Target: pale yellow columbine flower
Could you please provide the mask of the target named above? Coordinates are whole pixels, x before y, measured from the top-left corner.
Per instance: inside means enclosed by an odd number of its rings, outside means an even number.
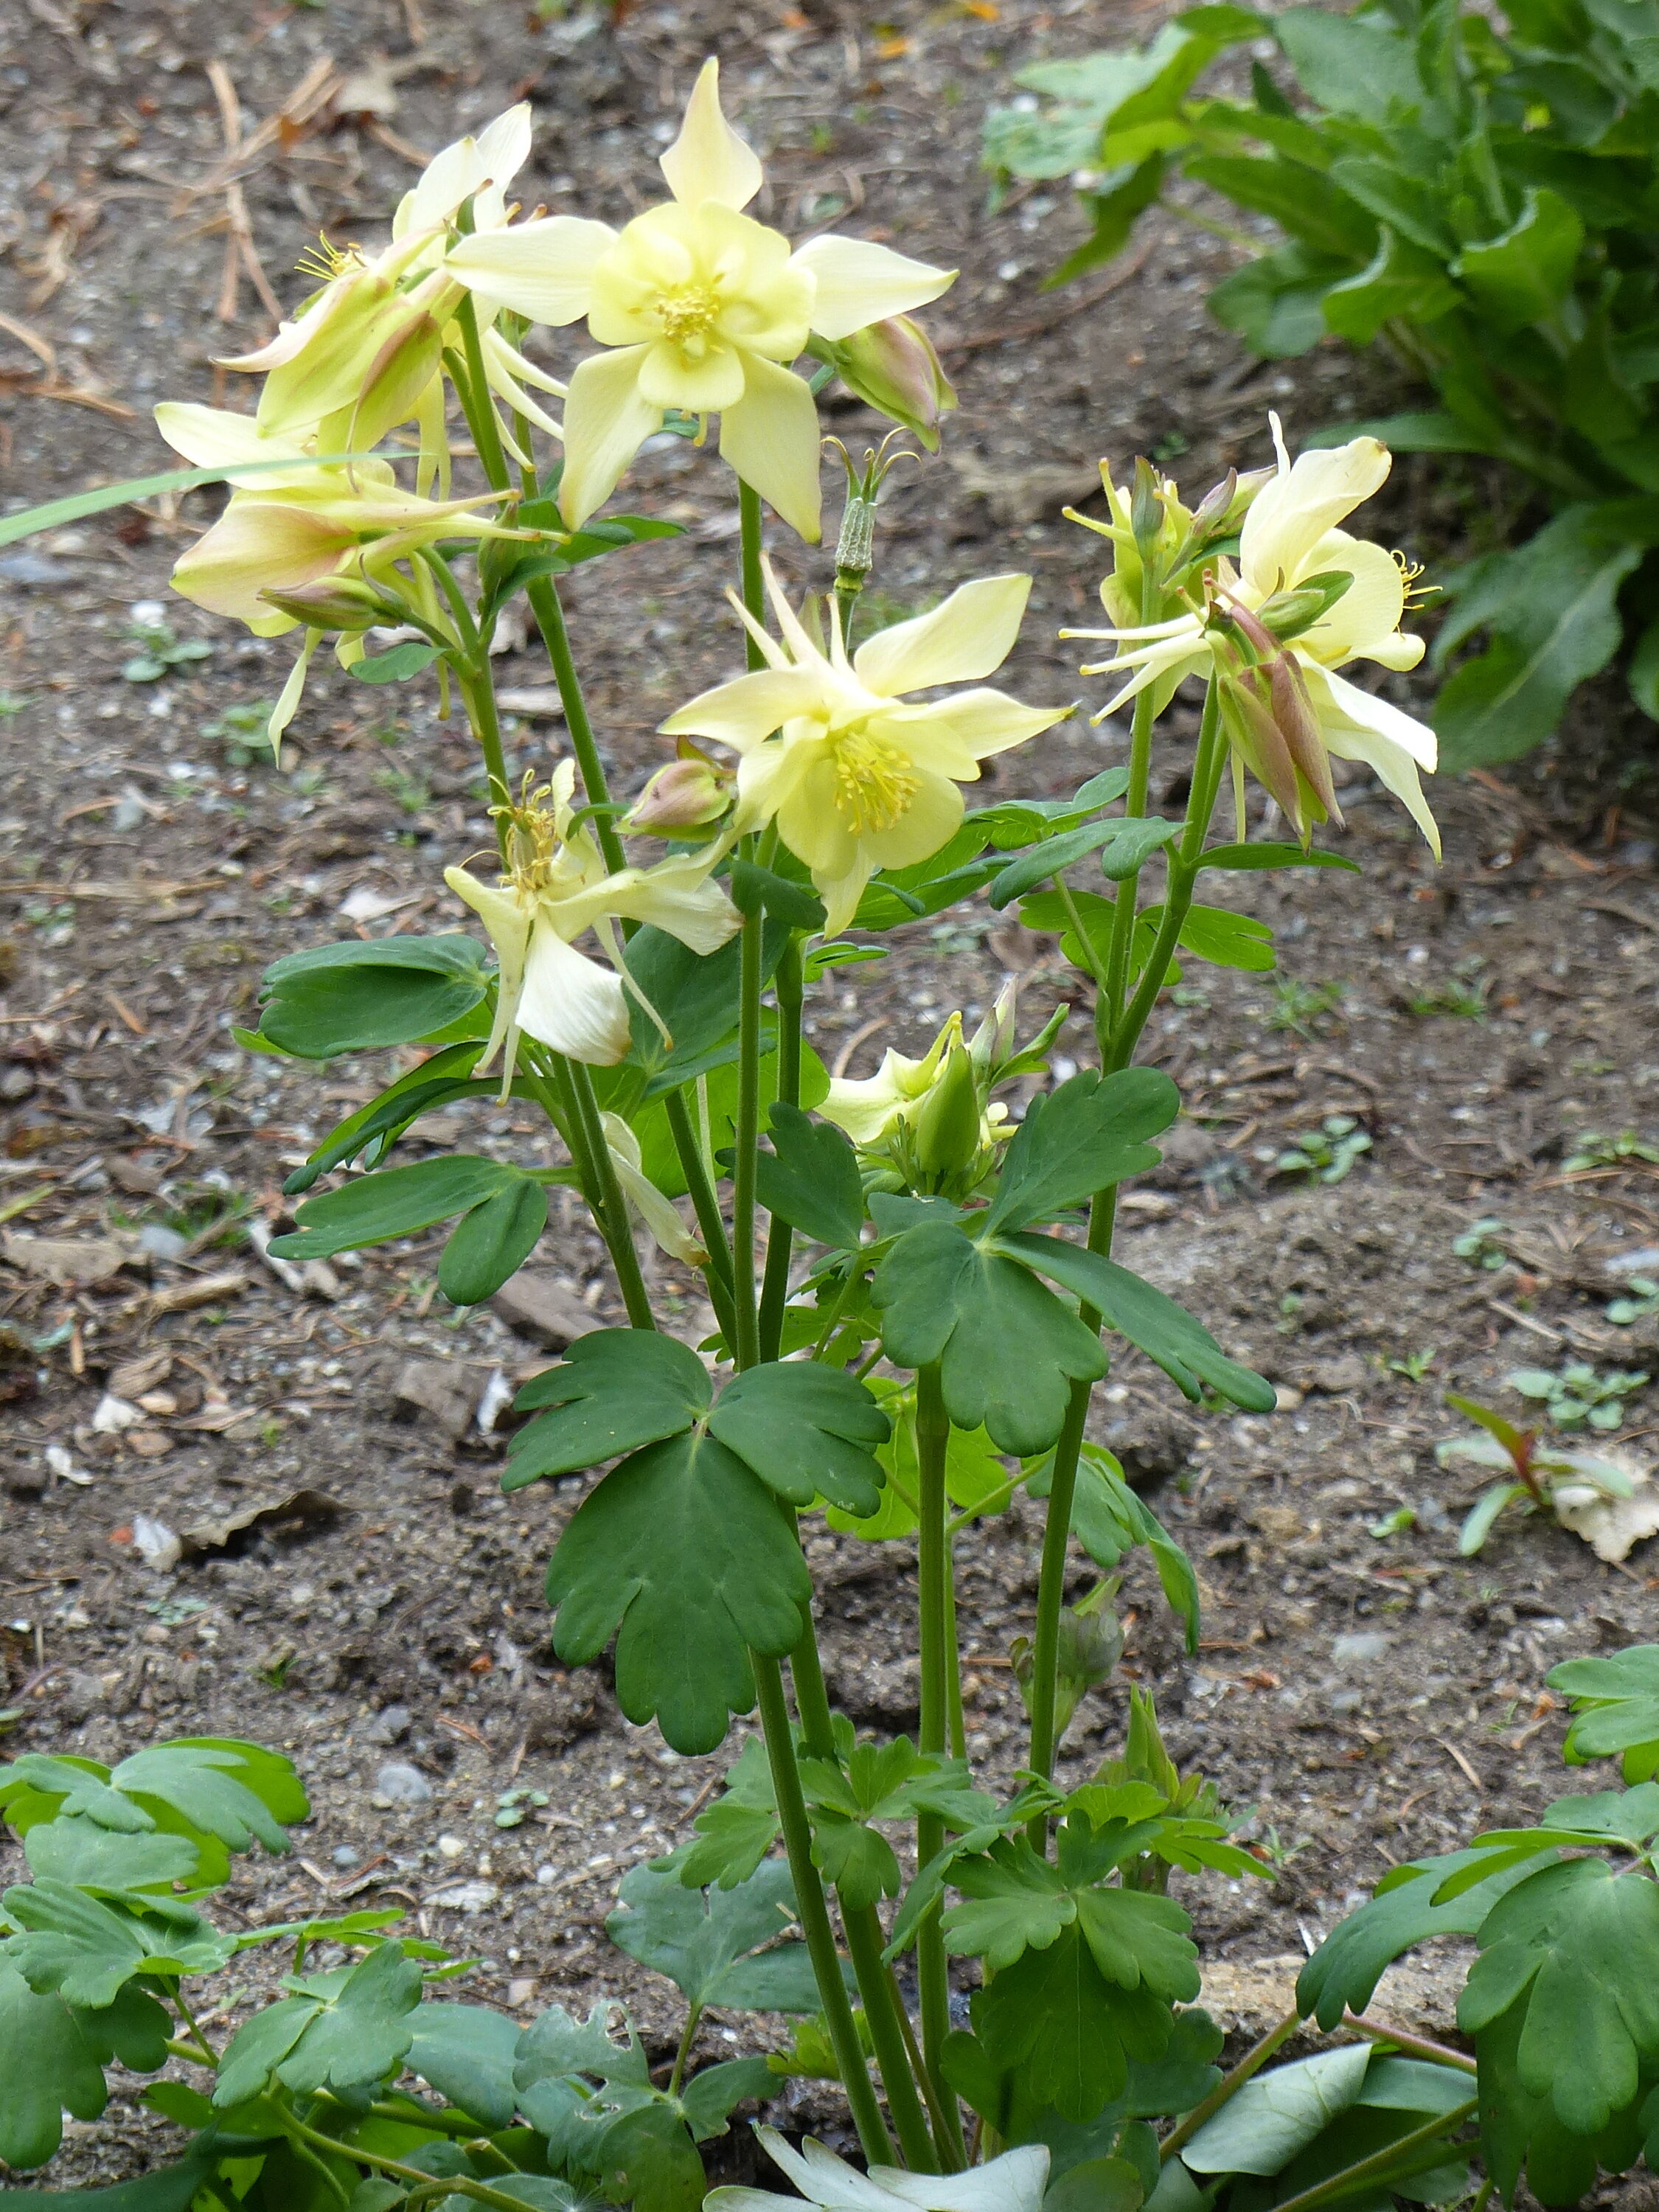
[[[741,918],[699,856],[672,856],[650,869],[608,870],[589,827],[574,819],[574,763],[565,759],[540,793],[526,788],[520,804],[508,810],[507,867],[496,885],[485,884],[463,867],[447,869],[446,884],[484,921],[500,963],[495,1026],[477,1067],[483,1070],[504,1048],[503,1096],[509,1088],[520,1033],[584,1064],[609,1066],[623,1059],[629,1042],[626,969],[616,921],[623,917],[652,924],[704,957],[720,948],[741,927]],[[574,941],[592,927],[610,966],[578,951]]]
[[[706,1264],[708,1254],[700,1237],[689,1230],[672,1200],[643,1173],[641,1150],[636,1135],[621,1116],[605,1110],[599,1118],[611,1165],[629,1212],[642,1223],[659,1249],[668,1255],[694,1267]]]
[[[374,586],[398,599],[412,594],[436,617],[435,593],[423,570],[409,586],[393,572],[417,548],[450,539],[514,534],[466,501],[434,501],[401,489],[388,463],[370,459],[344,466],[316,465],[281,438],[265,437],[252,418],[194,404],[164,404],[155,410],[158,427],[171,446],[198,466],[227,466],[234,489],[222,515],[176,562],[170,581],[179,594],[214,613],[240,620],[257,636],[276,636],[307,623],[305,643],[266,726],[274,750],[298,708],[312,656],[325,629],[345,630],[336,652],[344,665],[362,655],[361,631],[376,619]],[[282,463],[239,472],[234,464]]]
[[[783,644],[778,644],[738,607],[770,665],[700,696],[659,726],[665,734],[708,737],[738,752],[738,802],[725,842],[775,819],[782,841],[810,868],[833,935],[850,923],[866,885],[878,869],[906,867],[929,857],[952,836],[964,813],[961,784],[978,781],[980,760],[1019,744],[1066,717],[1070,708],[1030,708],[994,690],[976,687],[929,703],[907,704],[902,693],[979,679],[997,670],[1013,647],[1031,586],[1029,575],[1007,574],[963,585],[933,611],[871,636],[848,660],[833,606],[828,653],[805,631],[767,563],[765,574]]]
[[[814,334],[833,342],[936,299],[955,278],[873,243],[823,234],[792,252],[787,239],[742,213],[763,182],[760,161],[726,121],[719,100],[717,62],[709,60],[699,76],[678,138],[659,160],[673,199],[645,210],[618,233],[599,222],[561,215],[461,240],[450,252],[447,266],[460,281],[538,322],[561,326],[586,317],[590,335],[607,350],[580,363],[571,380],[565,416],[565,469],[559,495],[566,523],[576,528],[605,501],[642,442],[662,428],[665,410],[720,417],[720,452],[739,475],[810,543],[820,538],[819,431],[810,386],[787,368]]]
[[[475,230],[489,231],[507,222],[507,187],[529,155],[531,138],[530,107],[521,102],[475,137],[460,139],[438,155],[397,209],[391,246],[377,255],[325,246],[314,258],[326,280],[266,345],[222,365],[266,376],[257,418],[266,436],[307,439],[320,453],[367,449],[398,424],[414,420],[421,428],[421,489],[435,476],[447,486],[448,463],[442,366],[444,352],[462,347],[452,319],[464,290],[442,266],[450,221],[470,199]],[[478,317],[485,379],[497,399],[556,438],[562,427],[530,397],[530,387],[562,398],[565,387],[526,359],[495,327],[501,304],[481,297]]]
[[[1433,730],[1335,672],[1358,658],[1397,671],[1411,670],[1423,657],[1423,640],[1401,631],[1409,580],[1400,562],[1382,547],[1349,534],[1336,526],[1386,482],[1393,457],[1376,439],[1362,436],[1339,448],[1304,452],[1291,465],[1277,416],[1272,416],[1279,468],[1256,494],[1243,521],[1237,573],[1224,560],[1216,568],[1218,606],[1255,613],[1313,579],[1346,573],[1352,580],[1320,618],[1287,641],[1326,750],[1340,757],[1361,761],[1401,800],[1438,858],[1439,832],[1421,788],[1419,772],[1437,767],[1437,742]],[[1150,685],[1172,685],[1188,674],[1207,676],[1217,662],[1204,611],[1197,610],[1158,624],[1061,633],[1113,640],[1118,649],[1109,660],[1085,666],[1083,672],[1129,678],[1100,712],[1111,714]]]

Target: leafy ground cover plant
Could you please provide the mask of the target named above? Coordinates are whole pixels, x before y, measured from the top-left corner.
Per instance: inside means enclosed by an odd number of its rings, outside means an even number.
[[[1406,579],[1387,551],[1340,528],[1390,465],[1373,438],[1223,483],[1192,507],[1148,462],[1105,483],[1102,712],[1132,708],[1128,757],[1069,796],[966,804],[982,759],[1029,744],[1066,713],[990,688],[1023,620],[1030,579],[993,574],[881,628],[866,605],[885,453],[854,471],[827,589],[796,605],[764,560],[763,501],[809,545],[820,537],[817,384],[835,374],[930,445],[950,394],[910,313],[950,279],[865,241],[790,242],[748,216],[761,167],[724,120],[712,63],[661,165],[672,198],[617,231],[572,215],[519,222],[506,192],[529,147],[524,109],[443,153],[398,209],[383,253],[326,252],[304,311],[244,368],[264,377],[254,416],[170,404],[160,422],[193,467],[162,482],[229,481],[229,503],[174,572],[199,605],[301,645],[268,733],[278,744],[324,638],[364,683],[434,682],[477,738],[497,836],[493,865],[448,872],[456,926],[431,937],[349,938],[276,962],[247,1049],[313,1060],[413,1048],[420,1057],[324,1138],[289,1182],[296,1225],[270,1249],[298,1261],[443,1229],[437,1288],[459,1306],[490,1297],[536,1247],[554,1184],[579,1192],[608,1246],[629,1326],[586,1335],[520,1392],[506,1488],[592,1474],[548,1565],[556,1650],[577,1666],[611,1648],[621,1708],[682,1753],[711,1753],[744,1715],[759,1721],[680,1850],[626,1876],[610,1933],[685,1996],[679,2051],[657,2067],[611,2008],[518,2023],[435,1994],[461,1967],[374,1914],[228,1936],[205,1910],[234,1851],[277,1848],[306,1806],[286,1762],[241,1742],[152,1746],[115,1767],[26,1755],[0,1788],[33,1877],[7,1892],[0,1992],[28,2063],[0,2072],[5,2156],[27,2166],[51,2156],[61,2112],[100,2109],[106,2063],[202,2069],[149,2094],[194,2136],[182,2160],[125,2191],[121,2212],[624,2202],[680,2212],[703,2196],[700,2146],[791,2071],[839,2081],[869,2173],[765,2137],[785,2173],[823,2205],[1190,2207],[1209,2191],[1307,2204],[1462,2171],[1468,2062],[1370,2022],[1382,2057],[1340,2055],[1314,2133],[1229,2137],[1279,2076],[1236,2105],[1276,2043],[1223,2079],[1176,1876],[1261,1875],[1205,1778],[1176,1770],[1138,1689],[1121,1753],[1081,1779],[1058,1759],[1071,1714],[1116,1664],[1115,1573],[1142,1547],[1196,1650],[1199,1590],[1193,1567],[1087,1427],[1110,1359],[1141,1353],[1184,1395],[1268,1412],[1276,1395],[1179,1304],[1112,1257],[1117,1196],[1178,1114],[1176,1085],[1134,1060],[1151,1011],[1187,961],[1268,970],[1267,925],[1198,891],[1243,872],[1349,865],[1311,843],[1336,811],[1332,757],[1366,761],[1438,844],[1420,781],[1432,735],[1340,673],[1356,658],[1407,665]],[[713,416],[736,493],[745,669],[665,719],[676,752],[630,806],[609,793],[560,597],[560,578],[673,526],[603,509],[646,438],[706,435]],[[972,1030],[953,1012],[921,1060],[890,1052],[869,1079],[831,1080],[802,1042],[805,993],[897,928],[978,895],[1059,938],[1093,1006],[1097,1063],[1038,1093],[1016,1123],[998,1091],[1043,1068],[1056,1029],[1022,1041],[1012,992]],[[862,1738],[827,1696],[801,1525],[817,1515],[859,1540],[914,1548],[921,1698],[915,1737]],[[1035,1615],[1011,1656],[1031,1726],[1013,1793],[985,1788],[969,1761],[955,1626],[955,1543],[1023,1491],[1046,1519]],[[550,651],[572,755],[510,781],[489,669],[492,629],[520,592]],[[398,1143],[428,1113],[511,1097],[547,1127],[538,1165],[461,1151],[405,1162]],[[186,1984],[257,1945],[290,1944],[276,1996],[224,2036]],[[717,1326],[695,1350],[659,1327],[638,1253],[643,1234],[701,1273]],[[1148,811],[1160,716],[1184,683],[1203,697],[1182,815]],[[709,2007],[792,2019],[791,2051],[690,2068]],[[563,388],[521,351],[525,325],[586,322],[595,344]],[[156,487],[151,478],[6,520],[14,536]],[[451,497],[450,408],[464,419],[483,483]],[[1247,779],[1270,793],[1290,837],[1248,838]],[[1095,1570],[1086,1597],[1066,1601],[1079,1553]],[[1231,833],[1212,829],[1231,776]]]
[[[1374,0],[1351,11],[1203,5],[1180,14],[1148,44],[1029,67],[1017,78],[1036,106],[993,111],[984,154],[993,169],[1024,177],[1075,177],[1091,235],[1055,274],[1061,282],[1121,251],[1139,215],[1183,177],[1277,224],[1284,240],[1253,257],[1210,294],[1212,313],[1270,358],[1300,355],[1332,333],[1358,346],[1382,343],[1432,388],[1436,405],[1371,426],[1397,448],[1486,454],[1521,471],[1555,512],[1526,544],[1480,556],[1452,580],[1453,605],[1435,643],[1437,665],[1480,639],[1442,687],[1434,716],[1449,767],[1522,755],[1553,732],[1575,686],[1606,666],[1626,638],[1630,693],[1644,714],[1659,717],[1659,415],[1656,415],[1655,280],[1648,210],[1655,179],[1652,52],[1659,17],[1647,0],[1515,0],[1498,15],[1462,0]],[[1266,39],[1279,48],[1272,61],[1252,60],[1248,98],[1211,97],[1199,88],[1217,58]]]
[[[1483,1549],[1498,1520],[1506,1512],[1558,1514],[1580,1510],[1589,1499],[1630,1498],[1633,1486],[1630,1471],[1606,1456],[1547,1442],[1543,1426],[1521,1428],[1494,1410],[1452,1393],[1444,1402],[1476,1425],[1476,1433],[1448,1439],[1436,1447],[1439,1462],[1502,1470],[1501,1479],[1486,1490],[1470,1510],[1460,1532],[1459,1551],[1472,1557]],[[1539,1385],[1524,1395],[1547,1398],[1556,1426],[1576,1426],[1594,1417],[1588,1402],[1574,1398],[1578,1419],[1563,1423],[1555,1412],[1559,1401],[1543,1389],[1565,1390],[1573,1387],[1546,1370],[1519,1370]],[[1618,1425],[1617,1401],[1607,1407],[1615,1418],[1594,1424],[1602,1428]]]

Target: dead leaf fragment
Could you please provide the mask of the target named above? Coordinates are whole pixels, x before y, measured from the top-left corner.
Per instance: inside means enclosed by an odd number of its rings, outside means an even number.
[[[312,1528],[336,1519],[346,1509],[333,1497],[312,1488],[302,1488],[283,1496],[269,1496],[246,1503],[228,1515],[204,1518],[190,1525],[181,1533],[184,1548],[191,1553],[222,1550],[236,1534],[246,1530],[282,1527]]]
[[[169,1377],[173,1364],[172,1352],[161,1348],[126,1362],[110,1370],[106,1388],[113,1396],[137,1403]]]
[[[247,1277],[240,1272],[228,1272],[199,1278],[176,1285],[155,1294],[151,1301],[152,1310],[158,1314],[187,1310],[240,1295],[247,1289]]]
[[[0,1257],[25,1273],[65,1289],[104,1283],[142,1257],[135,1241],[114,1237],[76,1239],[48,1238],[21,1231],[0,1232]]]
[[[1598,1558],[1611,1565],[1624,1562],[1634,1545],[1659,1534],[1659,1489],[1649,1472],[1620,1454],[1617,1461],[1632,1481],[1632,1494],[1627,1498],[1612,1497],[1590,1485],[1558,1484],[1553,1492],[1553,1501],[1558,1522],[1589,1544]]]

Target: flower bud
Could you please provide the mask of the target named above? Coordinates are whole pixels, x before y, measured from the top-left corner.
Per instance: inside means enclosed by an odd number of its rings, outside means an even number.
[[[258,598],[313,629],[357,634],[386,621],[388,610],[386,596],[361,578],[341,573],[309,584],[281,588],[265,587],[258,593]]]
[[[1269,700],[1276,725],[1283,735],[1296,769],[1315,793],[1328,819],[1338,814],[1328,752],[1301,668],[1289,652],[1281,650],[1268,667]]]
[[[913,1154],[920,1176],[935,1189],[971,1168],[981,1154],[982,1113],[973,1063],[957,1030],[948,1045],[943,1063],[914,1117],[911,1133]]]
[[[730,803],[732,784],[732,776],[701,754],[691,750],[655,773],[620,824],[624,833],[671,836],[712,823],[726,812]]]
[[[1264,602],[1257,611],[1261,623],[1282,642],[1298,635],[1323,619],[1331,608],[1346,595],[1354,579],[1349,571],[1333,571],[1305,580],[1293,590],[1278,592]]]
[[[832,362],[842,382],[868,404],[916,435],[931,453],[939,449],[939,425],[943,414],[957,407],[957,398],[929,338],[912,317],[902,315],[875,323],[831,345],[815,340],[813,344]]]
[[[1017,1049],[1016,1030],[1018,977],[1008,977],[988,1014],[983,1019],[968,1045],[969,1054],[981,1087],[988,1088],[998,1069],[1014,1056]]]

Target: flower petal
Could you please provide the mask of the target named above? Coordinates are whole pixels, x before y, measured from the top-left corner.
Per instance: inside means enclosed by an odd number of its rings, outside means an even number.
[[[660,734],[705,736],[747,754],[789,720],[810,715],[820,705],[823,687],[818,673],[810,667],[760,670],[708,690],[681,708],[659,726]]]
[[[739,762],[738,772],[738,801],[726,835],[743,836],[758,829],[788,807],[803,781],[823,759],[823,749],[816,729],[810,733],[792,733],[750,750]]]
[[[700,415],[721,411],[740,402],[745,387],[744,363],[737,350],[715,338],[700,360],[689,360],[682,348],[661,338],[646,347],[641,362],[638,382],[641,398],[660,409],[675,408],[687,414]]]
[[[565,465],[559,492],[561,511],[568,527],[576,529],[606,501],[642,442],[661,427],[662,410],[642,399],[638,389],[639,369],[647,349],[641,346],[598,354],[580,362],[571,379],[564,419]]]
[[[1369,765],[1411,814],[1437,860],[1442,853],[1438,829],[1421,788],[1419,767],[1432,771],[1437,762],[1437,744],[1434,732],[1395,707],[1326,669],[1304,665],[1310,696],[1328,750],[1339,757],[1360,760]]]
[[[265,467],[245,477],[231,474],[229,483],[272,489],[286,483],[305,482],[314,468],[292,441],[264,434],[254,417],[199,404],[165,402],[155,408],[155,426],[167,443],[194,467],[215,467],[245,459],[250,462],[273,463],[293,459],[293,474],[281,468]]]
[[[740,477],[769,502],[783,520],[810,544],[821,538],[820,436],[816,403],[805,380],[756,354],[744,354],[745,390],[742,399],[721,416],[720,452]]]
[[[810,270],[817,283],[811,330],[826,339],[841,340],[872,324],[907,313],[940,296],[954,283],[957,272],[934,268],[871,241],[826,234],[806,242],[792,256],[793,267]]]
[[[1050,2161],[1049,2148],[1041,2144],[1022,2146],[1004,2153],[981,2166],[961,2173],[937,2176],[877,2166],[869,2178],[921,2212],[1039,2212],[1046,2189]]]
[[[928,769],[919,768],[917,787],[904,811],[890,828],[867,832],[858,840],[876,869],[912,866],[940,849],[960,827],[964,810],[963,796],[957,782]]]
[[[1030,575],[1009,573],[975,580],[958,588],[929,613],[879,632],[858,648],[853,662],[859,680],[871,691],[887,696],[945,684],[981,679],[1000,666],[1015,643],[1031,586]]]
[[[651,924],[705,957],[720,949],[739,930],[742,918],[719,883],[708,876],[708,860],[700,854],[670,857],[648,871],[629,870],[609,879],[613,886],[607,910],[615,915]]]
[[[449,251],[445,266],[458,281],[538,323],[558,326],[580,319],[588,310],[594,264],[615,241],[617,233],[604,222],[568,216],[557,216],[462,239]]]
[[[591,1065],[611,1066],[621,1060],[629,1048],[630,1030],[623,987],[613,973],[569,945],[552,927],[538,927],[532,932],[517,1013],[517,1024],[524,1032],[569,1057]]]
[[[1390,471],[1392,458],[1387,447],[1373,437],[1360,437],[1339,448],[1304,451],[1287,471],[1283,467],[1260,491],[1246,514],[1240,540],[1240,572],[1248,588],[1265,596],[1308,574],[1307,557],[1322,538],[1382,485]]]
[[[600,1114],[600,1123],[617,1179],[632,1211],[635,1212],[661,1250],[687,1264],[700,1265],[708,1258],[707,1250],[699,1238],[690,1231],[672,1201],[643,1174],[641,1148],[636,1136],[622,1117],[608,1110]]]
[[[919,707],[890,707],[870,718],[871,732],[889,737],[903,746],[920,764],[969,781],[977,777],[976,761],[1015,747],[1068,717],[1071,706],[1051,708],[1032,708],[993,689],[978,688]]]
[[[496,1008],[489,1039],[476,1066],[479,1072],[488,1068],[514,1025],[532,929],[532,921],[511,890],[483,884],[466,869],[453,866],[445,870],[445,884],[482,919],[497,954],[498,971]]]
[[[172,572],[173,586],[184,596],[208,611],[252,623],[271,621],[273,609],[258,595],[265,587],[290,588],[314,582],[333,572],[350,546],[350,533],[334,521],[301,505],[259,499],[246,492],[234,494],[219,520],[180,556]],[[292,618],[282,618],[279,629],[292,627]]]
[[[1332,529],[1310,550],[1304,570],[1310,575],[1346,571],[1353,580],[1321,621],[1297,635],[1292,643],[1297,653],[1333,666],[1356,656],[1369,657],[1373,644],[1385,643],[1396,633],[1404,611],[1405,580],[1398,563],[1382,546]]]
[[[719,61],[712,57],[703,64],[689,102],[680,133],[659,160],[659,166],[676,200],[693,208],[711,198],[733,209],[743,209],[759,190],[764,178],[760,160],[726,119],[719,99]]]

